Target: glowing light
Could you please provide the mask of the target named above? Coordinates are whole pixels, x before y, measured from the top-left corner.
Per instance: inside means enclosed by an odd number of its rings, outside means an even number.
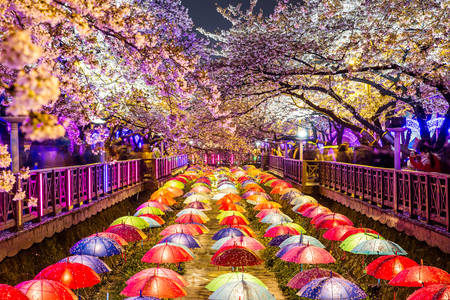
[[[308,136],[308,131],[306,129],[302,128],[298,128],[297,133],[297,138],[302,139],[306,139]]]
[[[43,188],[44,190],[43,183],[43,174],[41,173],[38,174],[39,186],[39,208],[40,216],[42,216],[44,215],[43,200]]]

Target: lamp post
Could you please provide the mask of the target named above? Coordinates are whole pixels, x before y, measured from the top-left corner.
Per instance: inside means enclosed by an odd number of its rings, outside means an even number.
[[[388,119],[386,123],[386,126],[389,131],[394,132],[394,168],[397,170],[401,170],[401,138],[403,134],[403,133],[406,129],[403,126],[405,125],[406,121],[404,117],[394,117],[389,119]]]
[[[10,151],[12,163],[11,164],[11,171],[14,173],[18,173],[20,169],[19,143],[19,124],[23,122],[26,118],[26,116],[2,116],[1,119],[2,120],[10,125],[11,130],[10,133]]]
[[[302,128],[298,128],[297,133],[297,137],[299,141],[299,157],[300,161],[303,161],[303,140],[307,139],[308,135],[308,133],[306,129]]]

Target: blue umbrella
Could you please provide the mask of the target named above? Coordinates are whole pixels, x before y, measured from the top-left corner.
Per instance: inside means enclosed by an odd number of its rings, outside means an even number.
[[[304,245],[308,244],[322,248],[326,248],[325,247],[320,241],[313,237],[312,236],[300,234],[301,235],[298,235],[292,236],[282,242],[279,246],[281,248],[293,243],[300,243]]]
[[[221,300],[225,299],[230,300],[252,300],[256,299],[261,300],[275,300],[275,297],[269,292],[267,288],[257,284],[249,281],[241,280],[227,283],[218,288],[214,293],[210,295],[208,299],[213,300]]]
[[[273,238],[272,239],[268,244],[270,246],[278,246],[285,240],[291,237],[292,237],[292,235],[286,234],[284,235],[280,235]]]
[[[124,250],[118,243],[111,239],[105,237],[97,236],[91,236],[83,239],[79,241],[70,249],[70,253],[76,255],[88,255],[100,257],[111,256],[121,254]]]
[[[161,227],[161,224],[155,220],[151,218],[143,216],[140,216],[138,217],[144,220],[149,224],[149,228]]]
[[[305,297],[311,299],[337,299],[345,299],[352,300],[363,299],[367,297],[364,291],[359,287],[353,283],[345,279],[329,276],[331,277],[324,277],[312,280],[300,289],[297,295],[301,297]]]
[[[292,244],[288,244],[281,248],[276,254],[276,256],[280,258],[290,250],[296,247],[301,247],[306,246],[300,243],[290,243]]]
[[[89,267],[99,274],[109,272],[111,271],[111,269],[108,265],[98,258],[94,256],[86,255],[73,255],[75,256],[70,256],[63,259],[58,262],[62,262],[79,263]]]
[[[189,248],[200,248],[200,246],[197,240],[191,235],[183,233],[176,233],[167,236],[162,239],[159,243],[172,242],[170,243],[180,244],[185,246]]]
[[[231,236],[227,236],[225,237],[220,239],[215,242],[211,247],[212,249],[217,250],[221,248],[225,242],[232,238]]]
[[[276,213],[272,213],[267,215],[259,222],[264,223],[269,223],[273,225],[276,224],[278,224],[290,222],[294,221],[288,216],[283,214]]]
[[[230,228],[224,228],[215,233],[212,238],[214,240],[218,240],[224,237],[229,237],[227,236],[234,237],[244,236],[244,233],[238,229],[229,227]]]
[[[395,243],[391,241],[378,238],[377,239],[373,239],[360,242],[357,246],[352,249],[351,252],[356,254],[375,255],[407,255],[407,253],[402,247]]]

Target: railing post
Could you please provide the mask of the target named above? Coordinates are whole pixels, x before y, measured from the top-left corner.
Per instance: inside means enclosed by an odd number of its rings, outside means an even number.
[[[15,216],[16,230],[19,231],[23,229],[23,200],[21,200],[15,202]],[[6,198],[5,201],[12,201],[12,196],[4,192],[2,196]],[[16,185],[18,189],[19,187],[20,183],[21,184],[20,180],[18,180],[18,176],[16,176]]]
[[[92,181],[92,167],[87,167],[87,202],[90,202],[92,199],[92,186],[93,188]]]
[[[398,211],[398,172],[400,171],[394,170],[393,173],[393,209],[394,213],[397,213]]]
[[[38,203],[37,207],[38,211],[38,221],[40,222],[44,213],[43,214],[44,208],[44,195],[43,188],[44,190],[43,177],[43,173],[41,172],[40,171],[37,175],[37,183],[36,181],[37,187],[38,197]]]
[[[53,215],[55,216],[59,213],[56,201],[57,195],[57,193],[56,188],[57,190],[56,181],[56,173],[54,169],[52,172],[52,190],[53,200],[52,204],[53,208]]]
[[[429,175],[425,175],[425,209],[426,209],[425,213],[426,223],[430,223],[430,211],[431,207],[430,202],[430,184]]]
[[[447,177],[446,181],[445,182],[445,187],[444,191],[445,191],[444,195],[445,199],[446,200],[442,201],[446,203],[446,226],[448,233],[450,230],[450,190],[450,177]]]
[[[71,169],[67,169],[66,172],[66,177],[65,175],[66,182],[65,186],[66,204],[67,210],[71,210],[72,198],[72,188],[73,190],[72,182],[73,182],[71,173]]]

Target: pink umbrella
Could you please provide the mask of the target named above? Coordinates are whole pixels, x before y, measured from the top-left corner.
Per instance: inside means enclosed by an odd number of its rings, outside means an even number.
[[[281,257],[281,259],[288,262],[292,262],[300,264],[322,264],[333,263],[336,261],[329,252],[324,249],[310,245],[302,246],[294,247]]]
[[[241,236],[237,237],[234,237],[226,241],[221,247],[234,246],[234,245],[244,247],[254,251],[259,250],[265,249],[264,245],[262,244],[257,240],[251,237],[247,236]]]
[[[331,273],[333,278],[334,277],[343,278],[341,275],[333,271],[326,269],[317,268],[313,268],[302,272],[297,273],[288,283],[287,286],[294,289],[301,289],[301,288],[312,280],[324,277],[329,277]]]
[[[150,269],[145,269],[135,274],[126,281],[127,286],[128,285],[133,284],[137,281],[140,281],[148,277],[153,276],[157,276],[167,278],[177,283],[182,287],[184,287],[188,286],[188,283],[181,275],[174,271],[166,268],[148,268]]]

